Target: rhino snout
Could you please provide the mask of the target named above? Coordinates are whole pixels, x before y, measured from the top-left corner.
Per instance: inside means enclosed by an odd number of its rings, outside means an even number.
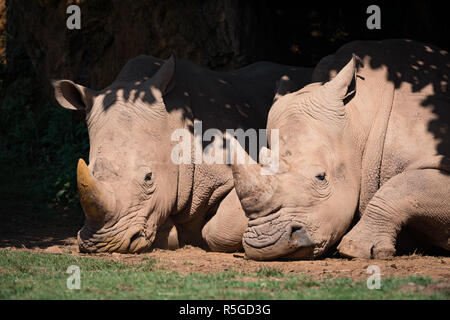
[[[297,258],[309,258],[313,252],[314,244],[309,236],[305,227],[296,223],[287,223],[273,220],[262,225],[250,227],[244,235],[244,247],[247,257],[257,260],[270,260],[280,258],[285,258],[289,259],[294,256]],[[273,228],[277,223],[281,224],[279,228]]]

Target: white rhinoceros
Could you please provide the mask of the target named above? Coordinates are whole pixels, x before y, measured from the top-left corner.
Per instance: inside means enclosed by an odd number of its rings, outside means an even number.
[[[279,128],[279,169],[276,175],[261,175],[261,164],[233,165],[235,188],[250,222],[243,239],[245,253],[251,258],[261,260],[283,257],[292,259],[318,257],[328,248],[342,239],[337,249],[344,257],[387,258],[395,253],[398,232],[405,226],[434,245],[450,251],[450,141],[449,137],[450,109],[449,89],[450,61],[448,53],[435,47],[408,40],[387,40],[379,42],[353,42],[344,46],[334,54],[323,59],[315,69],[311,84],[296,92],[277,97],[269,113],[267,129]],[[352,220],[358,223],[343,237],[352,225]]]
[[[175,61],[173,56],[166,61],[148,56],[140,56],[127,63],[113,83],[103,90],[95,91],[66,80],[54,81],[55,97],[61,106],[68,109],[85,110],[90,142],[89,167],[81,158],[78,164],[77,177],[80,199],[86,218],[85,224],[78,234],[78,242],[81,252],[141,252],[155,246],[172,248],[188,244],[208,247],[212,250],[231,251],[242,248],[242,234],[246,227],[247,221],[233,188],[234,184],[231,169],[224,164],[188,163],[176,164],[170,156],[176,142],[172,140],[172,133],[177,129],[188,128],[191,132],[195,120],[202,121],[203,129],[264,128],[267,114],[271,104],[276,82],[283,75],[294,77],[300,86],[310,82],[313,69],[292,67],[262,62],[231,72],[214,72],[200,67],[188,61]]]

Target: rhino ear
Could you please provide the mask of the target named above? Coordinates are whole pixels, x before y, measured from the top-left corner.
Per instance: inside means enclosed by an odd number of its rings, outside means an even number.
[[[53,80],[52,84],[54,88],[54,92],[55,98],[59,104],[63,107],[67,109],[74,110],[87,110],[91,108],[93,99],[95,95],[95,91],[85,87],[77,84],[69,80]]]
[[[174,78],[176,67],[176,61],[175,56],[172,52],[169,59],[162,65],[153,78],[154,82],[160,91],[163,96],[170,92],[173,88],[175,83]]]
[[[279,98],[289,93],[296,92],[297,88],[296,84],[292,81],[290,79],[288,76],[284,75],[277,83],[276,86],[277,86],[275,95],[274,100],[273,102],[277,101]]]
[[[362,63],[361,59],[354,54],[350,60],[346,65],[333,79],[328,82],[324,84],[324,86],[328,92],[332,95],[332,97],[338,100],[344,100],[348,96],[352,94],[356,91],[356,87],[348,92],[354,78],[356,81],[356,73],[358,65]]]

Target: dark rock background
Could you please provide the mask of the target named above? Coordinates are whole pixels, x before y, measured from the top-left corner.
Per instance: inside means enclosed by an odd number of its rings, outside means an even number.
[[[313,66],[324,56],[333,52],[344,43],[358,39],[408,38],[425,41],[448,49],[449,20],[440,2],[430,1],[336,1],[331,4],[318,1],[257,1],[217,0],[213,1],[139,0],[8,0],[7,5],[7,38],[8,70],[13,73],[16,65],[13,52],[22,47],[41,81],[47,87],[50,78],[68,78],[97,89],[107,86],[112,81],[126,61],[140,54],[146,54],[166,58],[173,51],[178,58],[188,59],[212,69],[228,70],[240,67],[259,60],[265,60],[294,65]],[[371,4],[379,4],[382,14],[382,30],[368,30],[366,26],[366,7]],[[67,30],[66,25],[66,7],[71,4],[78,4],[81,8],[81,30]]]

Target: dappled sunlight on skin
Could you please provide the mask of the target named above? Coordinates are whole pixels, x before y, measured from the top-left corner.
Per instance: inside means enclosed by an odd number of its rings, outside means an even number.
[[[411,92],[423,95],[421,106],[433,108],[436,118],[428,123],[428,129],[439,142],[437,150],[440,154],[446,157],[441,161],[447,161],[450,156],[449,126],[442,121],[450,118],[450,107],[443,107],[444,104],[448,105],[450,88],[449,81],[450,70],[449,53],[431,45],[425,44],[420,44],[422,50],[418,51],[417,42],[409,40],[402,40],[402,61],[401,66],[408,66],[406,72],[399,70],[400,65],[397,63],[386,63],[389,58],[389,50],[390,44],[388,39],[385,46],[386,50],[386,56],[374,56],[371,54],[372,48],[369,46],[362,46],[358,54],[367,66],[374,70],[383,68],[387,68],[386,80],[394,84],[395,89],[410,87]],[[324,70],[319,71],[315,70],[314,81],[319,81],[324,82],[330,80],[330,75],[334,74],[343,67],[344,60],[334,68],[328,71]]]
[[[190,79],[193,63],[181,60],[177,65],[177,76],[170,85],[178,92],[178,87],[190,89],[178,93],[185,98],[181,101],[164,96],[164,102],[165,108],[169,114],[177,110],[181,111],[184,119],[189,122],[194,118],[201,119],[209,125],[207,126],[221,130],[246,127],[259,128],[258,124],[266,121],[268,109],[255,112],[248,99],[242,98],[250,94],[256,94],[263,99],[272,100],[275,84],[280,78],[279,73],[266,81],[271,84],[267,90],[254,92],[244,92],[239,82],[248,77],[249,81],[255,81],[251,78],[258,78],[258,73],[267,77],[267,67],[262,65],[259,72],[258,63],[244,68],[223,74],[205,69],[201,70],[215,78],[219,87],[208,87],[201,77],[197,78],[198,83],[204,82],[205,91],[198,89],[199,85],[192,85]],[[127,63],[117,77],[112,85],[98,92],[100,99],[99,103],[105,112],[118,101],[124,101],[128,103],[135,103],[139,101],[149,106],[155,103],[155,98],[151,90],[147,90],[147,82],[156,72],[164,61],[159,59],[155,62],[151,63],[155,58],[147,56],[140,56]],[[286,67],[286,74],[290,75],[292,81],[296,83],[297,89],[307,83],[304,77],[296,75],[303,69],[306,73],[307,68]],[[230,123],[229,119],[237,112],[246,119]],[[192,106],[204,104],[210,105],[208,110],[192,110]],[[230,101],[219,101],[218,97],[223,97],[224,93],[229,96]],[[217,120],[216,114],[221,114],[221,121]],[[277,66],[275,65],[271,68],[276,71]],[[193,130],[193,126],[188,127]]]
[[[176,129],[187,129],[189,139],[197,138],[193,123],[200,123],[205,131],[212,128],[222,133],[227,129],[264,128],[275,83],[281,76],[288,75],[297,81],[298,87],[310,82],[312,69],[291,67],[267,63],[260,63],[227,73],[212,72],[187,61],[178,61],[172,56],[166,61],[147,56],[139,56],[128,63],[109,87],[99,91],[95,91],[65,80],[54,82],[56,100],[66,109],[85,109],[90,141],[89,171],[78,175],[82,203],[86,217],[86,224],[78,235],[79,249],[84,252],[140,252],[150,249],[159,229],[169,217],[173,217],[173,223],[169,228],[175,229],[178,236],[177,245],[191,244],[201,246],[212,245],[219,250],[238,250],[241,246],[242,228],[247,222],[236,195],[232,195],[233,183],[231,171],[225,164],[208,164],[191,162],[178,164],[171,160],[171,152],[176,143],[170,136]],[[240,224],[225,233],[221,219]],[[115,206],[106,205],[109,198],[115,199]],[[172,246],[168,241],[160,238],[157,242]],[[105,197],[106,190],[110,191],[115,197]],[[226,206],[221,207],[222,201],[230,204],[232,211]],[[203,145],[210,143],[202,139]]]
[[[447,77],[450,73],[448,53],[421,43],[405,40],[388,40],[379,42],[353,42],[343,47],[333,55],[324,58],[314,71],[312,84],[297,92],[277,96],[269,114],[268,129],[280,128],[281,151],[290,168],[285,173],[274,176],[273,181],[265,182],[247,167],[234,169],[235,185],[244,208],[253,225],[244,236],[244,247],[249,257],[261,260],[285,257],[300,258],[312,258],[323,254],[324,250],[339,241],[360,213],[364,224],[348,233],[338,248],[345,257],[386,258],[395,253],[395,243],[399,230],[410,221],[416,233],[423,233],[431,244],[448,249],[448,205],[433,202],[437,194],[448,199],[448,175],[450,171],[448,122],[450,115]],[[318,188],[311,186],[309,174],[327,182],[330,196],[320,201],[314,194]],[[262,193],[260,184],[267,190],[269,184],[273,185],[270,200],[258,206],[252,200]],[[318,250],[305,254],[300,252],[312,243]],[[420,178],[429,188],[422,192],[421,186],[412,183]],[[304,244],[297,249],[293,244],[297,238]],[[309,195],[314,201],[307,201]],[[423,205],[428,209],[420,211]],[[311,165],[302,166],[304,162]]]

